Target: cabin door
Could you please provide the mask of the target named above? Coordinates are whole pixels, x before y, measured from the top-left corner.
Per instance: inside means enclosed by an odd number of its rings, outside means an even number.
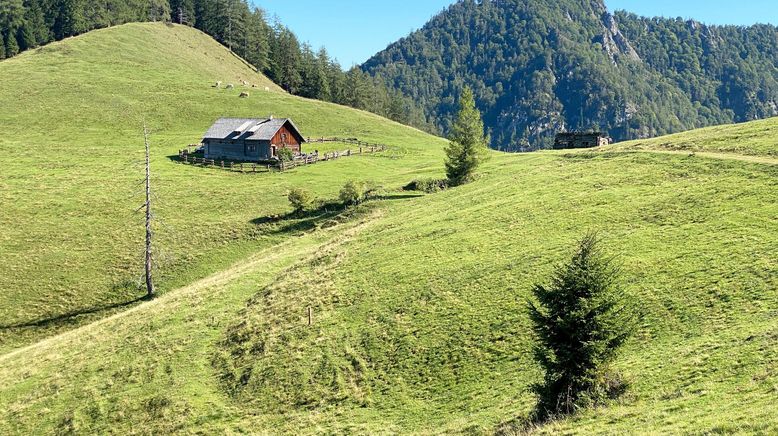
[[[277,149],[275,145],[271,145],[271,157],[277,157]]]

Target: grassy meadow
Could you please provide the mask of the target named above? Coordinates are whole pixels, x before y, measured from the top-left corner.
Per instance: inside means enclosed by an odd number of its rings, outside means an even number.
[[[134,212],[143,201],[141,189],[143,149],[142,127],[144,120],[151,131],[153,184],[155,197],[160,288],[162,293],[224,268],[255,249],[275,245],[281,238],[261,231],[253,220],[290,211],[285,196],[289,186],[304,186],[320,197],[334,198],[346,179],[371,179],[388,186],[400,186],[416,175],[437,168],[442,160],[442,140],[361,111],[290,96],[253,71],[214,40],[189,27],[157,24],[132,24],[94,32],[38,49],[0,63],[0,108],[0,123],[4,130],[0,143],[4,159],[0,180],[0,257],[0,351],[6,351],[127,307],[144,293],[136,288],[142,265],[142,215]],[[215,119],[221,116],[270,116],[291,117],[307,136],[347,136],[392,145],[392,150],[378,155],[353,157],[295,170],[288,174],[237,174],[177,164],[171,157],[187,144],[196,143]],[[216,80],[237,85],[234,90],[211,88]],[[244,89],[252,94],[247,100],[237,98]],[[246,90],[239,80],[259,85]],[[311,144],[310,149],[323,149],[322,144]]]
[[[0,103],[18,108],[0,119],[12,131],[0,141],[0,150],[14,155],[0,178],[2,246],[0,316],[15,323],[133,299],[140,293],[124,282],[133,277],[141,234],[132,194],[140,175],[139,113],[154,127],[160,245],[167,258],[161,271],[163,295],[156,299],[39,326],[3,328],[0,361],[0,434],[78,433],[429,434],[520,434],[727,433],[772,434],[778,432],[773,406],[778,392],[778,175],[769,132],[725,156],[652,152],[667,149],[662,138],[641,152],[616,145],[598,151],[546,152],[514,155],[493,153],[475,183],[434,194],[400,192],[398,188],[417,176],[441,175],[444,141],[362,112],[288,96],[278,91],[253,91],[250,100],[210,88],[210,81],[246,79],[240,63],[229,77],[230,57],[216,43],[190,29],[157,25],[131,25],[96,32],[0,63],[0,76],[17,82],[0,90]],[[542,377],[533,357],[527,302],[532,284],[546,279],[554,266],[568,258],[575,240],[591,229],[599,231],[607,249],[622,265],[624,294],[640,312],[640,327],[615,364],[629,383],[628,393],[608,406],[527,430],[522,424],[535,402],[528,388]],[[213,119],[226,111],[239,115],[270,112],[293,117],[307,135],[348,135],[393,145],[391,152],[324,163],[283,174],[247,175],[180,165],[168,158],[183,144],[195,141]],[[263,218],[288,212],[287,187],[305,185],[321,199],[332,199],[346,179],[376,180],[384,186],[383,195],[356,208],[270,221]],[[47,110],[55,117],[79,119],[40,131]],[[745,124],[730,128],[735,136],[764,128]],[[740,154],[768,157],[760,162],[738,159]],[[48,74],[33,69],[61,61]]]
[[[755,157],[778,158],[778,117],[746,123],[716,126],[654,138],[621,142],[607,148],[618,150],[665,150],[669,151],[722,153]]]

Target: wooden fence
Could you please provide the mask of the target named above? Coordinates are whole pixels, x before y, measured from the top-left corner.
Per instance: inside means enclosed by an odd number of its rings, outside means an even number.
[[[245,173],[252,173],[276,171],[286,171],[301,166],[313,164],[323,161],[335,160],[340,158],[371,153],[375,153],[387,150],[387,145],[363,141],[353,138],[321,138],[308,138],[307,143],[321,143],[334,142],[343,143],[355,146],[354,150],[350,148],[343,151],[336,151],[325,153],[315,153],[295,156],[292,161],[276,161],[264,163],[257,163],[209,159],[193,156],[189,149],[200,147],[200,144],[190,144],[183,150],[179,150],[179,159],[182,163]]]

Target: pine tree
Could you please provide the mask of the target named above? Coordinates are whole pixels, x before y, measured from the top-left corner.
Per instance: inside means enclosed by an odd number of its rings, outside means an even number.
[[[316,98],[326,101],[332,101],[332,96],[329,75],[330,58],[325,47],[321,47],[316,56],[316,62],[314,72],[314,80],[318,89],[318,95]]]
[[[370,100],[371,96],[369,86],[369,82],[366,74],[362,70],[357,67],[352,67],[346,74],[343,92],[344,99],[343,103],[347,105],[358,109],[367,110],[370,104]]]
[[[624,303],[619,300],[621,294],[617,286],[618,270],[599,248],[599,240],[595,234],[590,233],[579,242],[577,249],[570,262],[556,269],[549,286],[538,284],[534,286],[533,293],[537,301],[529,304],[530,316],[539,341],[535,351],[536,358],[545,371],[544,383],[534,387],[539,399],[537,414],[540,420],[554,415],[571,413],[580,408],[595,404],[618,389],[612,378],[610,387],[605,381],[609,364],[631,333],[632,327],[631,317]]]
[[[6,58],[5,48],[5,44],[3,35],[0,31],[0,60],[2,60]]]
[[[30,31],[35,42],[34,42],[33,46],[42,45],[48,43],[51,39],[50,31],[47,26],[44,14],[39,0],[26,0],[24,4],[26,9],[25,14],[25,18],[26,26]]]
[[[269,65],[269,53],[270,49],[269,42],[269,35],[270,29],[265,20],[264,15],[261,9],[255,8],[248,17],[246,28],[247,46],[245,58],[257,68],[260,72],[267,72]]]
[[[446,150],[447,159],[445,164],[447,177],[451,186],[457,186],[471,181],[478,166],[486,157],[489,140],[484,134],[484,126],[480,113],[476,107],[473,92],[467,86],[463,91],[460,99],[458,115],[452,128],[452,132],[449,138],[450,142]]]
[[[16,29],[11,29],[8,36],[6,38],[6,57],[10,58],[18,54],[20,50],[17,40],[16,35]]]
[[[0,3],[0,32],[4,33],[5,43],[5,56],[9,58],[14,56],[19,53],[20,49],[17,39],[17,32],[19,28],[24,22],[24,9],[22,0],[2,0]]]
[[[194,0],[170,0],[170,12],[172,21],[179,24],[185,24],[191,26],[196,26],[196,17],[195,13]]]
[[[330,101],[341,104],[346,104],[345,99],[345,77],[341,65],[334,59],[329,62],[327,69],[327,75],[330,92]]]
[[[25,21],[19,28],[16,33],[16,38],[19,43],[19,47],[21,51],[24,51],[35,47],[37,44],[36,38],[31,27]]]
[[[299,91],[299,95],[309,98],[318,98],[318,90],[314,78],[314,73],[316,58],[309,44],[308,43],[304,43],[301,48],[301,57],[298,69],[301,77],[301,86]]]
[[[274,59],[277,63],[275,66],[279,80],[277,83],[283,87],[288,93],[297,94],[300,90],[302,79],[300,73],[301,54],[299,42],[296,37],[288,28],[281,26],[280,32],[278,33],[275,48],[277,53]]]
[[[57,39],[62,39],[66,37],[78,35],[86,29],[83,13],[83,6],[81,0],[58,0],[59,6],[59,11],[54,24],[54,34]]]
[[[216,7],[216,3],[212,0],[193,0],[193,4],[195,17],[195,27],[200,30],[212,36],[216,36],[214,21]]]

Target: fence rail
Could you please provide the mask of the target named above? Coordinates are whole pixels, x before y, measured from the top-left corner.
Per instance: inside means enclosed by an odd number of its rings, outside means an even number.
[[[297,167],[313,164],[323,161],[335,160],[344,157],[380,152],[389,149],[387,145],[363,141],[353,138],[323,137],[319,138],[308,138],[307,143],[320,143],[337,142],[355,146],[354,150],[350,148],[343,151],[338,151],[300,155],[296,156],[290,161],[274,161],[262,163],[247,162],[211,159],[193,156],[189,149],[199,147],[203,144],[190,144],[184,149],[179,151],[179,161],[183,163],[244,173],[252,173],[278,171],[284,172]]]

